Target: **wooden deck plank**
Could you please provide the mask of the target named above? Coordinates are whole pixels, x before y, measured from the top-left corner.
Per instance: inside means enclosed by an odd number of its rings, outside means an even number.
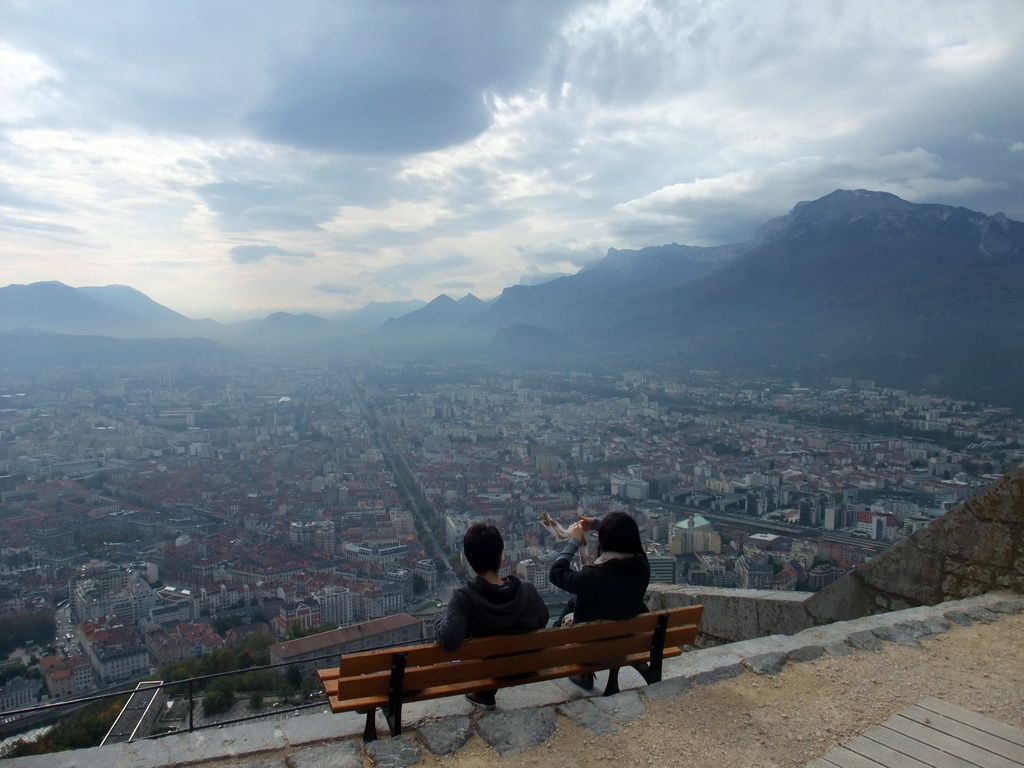
[[[934,768],[933,764],[920,759],[913,753],[899,746],[879,741],[869,736],[877,727],[843,745],[839,750],[845,749],[862,756],[880,766],[906,768]]]
[[[991,752],[1010,761],[1015,765],[1024,765],[1024,746],[963,722],[915,705],[901,712],[900,716],[911,720],[924,726],[930,727]]]
[[[926,744],[935,749],[964,761],[968,764],[982,768],[1020,768],[1021,764],[1017,761],[1008,759],[974,743],[969,742],[944,732],[939,728],[921,724],[902,716],[888,720],[887,727],[904,736]]]
[[[918,702],[915,706],[945,716],[993,735],[1019,746],[1024,747],[1024,730],[1006,724],[952,704],[934,697],[927,697]]]
[[[887,768],[886,764],[880,763],[854,751],[849,750],[844,747],[839,747],[824,757],[809,764],[804,768],[816,768],[820,765],[826,768]]]
[[[843,768],[1019,768],[1024,765],[1024,731],[985,717],[932,697],[927,697],[807,765],[810,768],[829,768],[830,764]]]
[[[807,764],[804,768],[844,768],[839,764],[828,759],[830,756],[820,758],[816,759]]]
[[[977,764],[970,761],[943,751],[933,746],[927,741],[922,741],[890,728],[883,724],[872,729],[864,734],[865,738],[885,744],[907,756],[911,756],[933,768],[977,768]]]

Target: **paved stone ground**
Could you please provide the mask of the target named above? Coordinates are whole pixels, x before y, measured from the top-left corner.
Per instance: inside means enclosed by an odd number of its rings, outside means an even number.
[[[1024,632],[1024,595],[992,594],[966,600],[912,609],[813,628],[791,636],[777,635],[684,654],[665,663],[665,680],[647,687],[630,669],[621,673],[622,694],[606,698],[580,690],[567,681],[553,681],[499,691],[497,712],[481,713],[459,696],[405,708],[407,734],[362,745],[362,716],[312,715],[275,723],[245,725],[123,745],[4,761],[4,768],[66,768],[102,765],[106,768],[188,765],[216,768],[247,766],[254,768],[296,768],[435,765],[483,768],[499,761],[503,766],[553,764],[552,744],[568,740],[574,749],[592,750],[594,744],[616,744],[630,753],[636,745],[652,741],[648,751],[625,760],[628,764],[651,762],[663,740],[659,733],[679,710],[688,710],[708,691],[730,692],[742,683],[767,695],[758,680],[780,681],[795,676],[786,670],[793,665],[814,671],[813,686],[822,675],[843,680],[843,665],[855,670],[863,657],[885,664],[885,657],[911,652],[913,661],[927,660],[929,640],[954,631],[983,632],[986,625],[1006,620]],[[763,762],[749,756],[738,762],[731,761],[720,743],[712,743],[706,752],[721,761],[710,765],[803,765],[776,760]],[[808,760],[830,750],[834,736],[829,732],[808,748]],[[801,740],[800,728],[814,732],[815,712],[808,712],[793,735],[793,744]],[[731,720],[752,715],[740,707],[722,713]],[[860,685],[860,677],[846,678],[846,686]],[[686,735],[673,734],[673,742],[685,743]],[[703,707],[709,711],[721,703],[713,700]],[[378,730],[386,735],[386,725],[379,717]],[[687,762],[693,768],[700,765],[696,756]],[[872,722],[862,718],[846,717],[853,722]],[[1024,693],[1017,698],[1024,713]],[[715,727],[714,719],[702,727]],[[876,669],[863,674],[880,675]]]

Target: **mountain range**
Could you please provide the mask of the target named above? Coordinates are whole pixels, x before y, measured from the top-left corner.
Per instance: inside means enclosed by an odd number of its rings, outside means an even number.
[[[160,337],[208,339],[227,349],[287,346],[343,351],[371,348],[382,353],[473,356],[525,365],[614,365],[683,371],[708,367],[785,375],[833,375],[875,380],[880,384],[941,392],[996,403],[1024,403],[1020,381],[1024,379],[1024,225],[999,213],[991,216],[957,207],[911,203],[885,192],[838,190],[817,200],[798,203],[789,214],[766,222],[748,242],[710,248],[672,244],[633,250],[609,250],[604,258],[577,273],[536,285],[513,285],[489,302],[469,294],[458,301],[444,294],[427,303],[378,304],[330,318],[279,312],[257,322],[228,325],[186,318],[126,286],[74,288],[55,282],[0,287],[0,348],[9,364],[20,360],[2,337],[34,328],[38,359],[44,332],[129,338]]]

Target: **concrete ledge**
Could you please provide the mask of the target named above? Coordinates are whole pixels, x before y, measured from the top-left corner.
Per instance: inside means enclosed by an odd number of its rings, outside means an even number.
[[[1006,615],[1024,612],[1024,596],[1008,593],[991,594],[807,628],[793,634],[775,634],[690,652],[664,662],[663,681],[648,686],[629,668],[620,672],[620,686],[630,693],[602,700],[604,673],[600,673],[594,691],[588,693],[561,679],[498,691],[499,711],[477,719],[477,731],[500,752],[517,752],[553,727],[556,708],[588,727],[606,727],[628,721],[644,706],[636,696],[652,701],[681,696],[694,685],[707,685],[748,672],[776,675],[786,664],[812,660],[826,653],[836,655],[882,649],[885,641],[921,647],[918,640],[947,630],[954,624],[997,621]],[[315,744],[326,742],[360,748],[364,717],[356,714],[337,715],[318,713],[266,722],[255,722],[144,741],[52,754],[3,760],[4,768],[161,768],[285,752],[288,748],[303,747],[311,766],[316,764]],[[405,728],[443,755],[465,741],[473,707],[462,697],[451,697],[407,706],[404,712]],[[413,754],[404,741],[396,760],[397,765]],[[435,734],[444,719],[457,734]],[[536,725],[536,734],[517,736],[514,731]],[[378,716],[378,731],[387,734],[386,723]],[[479,727],[486,721],[486,737]],[[772,601],[775,606],[787,601]]]

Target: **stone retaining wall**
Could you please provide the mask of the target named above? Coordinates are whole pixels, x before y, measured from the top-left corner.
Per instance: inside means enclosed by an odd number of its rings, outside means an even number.
[[[813,596],[803,604],[817,625],[921,605],[931,605],[1000,590],[1024,593],[1024,468],[1018,468],[890,549]]]
[[[684,586],[652,583],[646,597],[647,604],[652,611],[702,604],[704,608],[699,628],[702,635],[719,642],[734,642],[775,634],[794,634],[816,624],[803,604],[816,593]]]

